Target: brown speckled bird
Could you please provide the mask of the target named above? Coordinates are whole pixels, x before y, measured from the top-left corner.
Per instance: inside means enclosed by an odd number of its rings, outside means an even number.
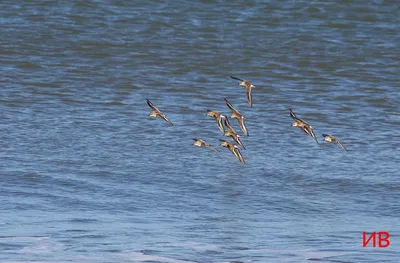
[[[220,145],[224,147],[228,148],[235,157],[238,160],[243,163],[245,163],[245,161],[242,155],[238,146],[231,142],[226,141],[224,140],[220,140]]]
[[[313,129],[311,125],[310,125],[305,121],[296,117],[295,113],[290,109],[289,108],[290,114],[290,115],[294,120],[292,126],[297,127],[304,131],[307,135],[311,136],[317,143],[319,143],[313,131]]]
[[[236,77],[230,76],[232,79],[239,80],[239,85],[245,87],[246,89],[246,94],[248,103],[250,106],[251,107],[253,106],[252,97],[252,89],[256,87],[252,84],[252,83],[242,79]]]
[[[217,150],[213,147],[211,146],[203,140],[195,138],[192,140],[194,140],[193,145],[194,145],[201,148],[208,148],[212,150],[217,152]]]
[[[347,152],[347,149],[343,146],[339,140],[338,140],[333,136],[325,134],[322,134],[323,138],[324,136],[324,141],[326,141],[332,143],[338,144],[341,148]]]
[[[238,121],[240,127],[244,133],[244,134],[248,136],[249,135],[247,127],[246,127],[244,122],[245,118],[239,111],[235,109],[229,101],[225,98],[225,102],[229,109],[232,111],[231,118],[236,118]]]
[[[223,135],[225,132],[225,130],[223,126],[222,119],[226,117],[225,116],[217,112],[218,111],[207,110],[207,116],[209,116],[215,118],[216,121],[218,126],[222,133]]]
[[[147,103],[148,105],[152,110],[149,115],[150,117],[161,118],[169,123],[169,124],[174,125],[167,117],[165,114],[164,114],[150,102],[151,101],[147,99]]]

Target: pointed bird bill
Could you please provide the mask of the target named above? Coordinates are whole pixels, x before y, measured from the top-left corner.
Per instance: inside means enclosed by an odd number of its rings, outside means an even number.
[[[252,97],[252,89],[256,87],[252,84],[252,83],[242,79],[232,76],[229,77],[231,78],[240,81],[239,85],[245,87],[246,89],[246,95],[248,103],[250,106],[251,107],[253,106]]]
[[[147,101],[146,99],[148,105],[152,110],[152,112],[150,112],[149,116],[154,117],[156,117],[161,118],[167,122],[171,125],[174,126],[174,124],[168,119],[166,115],[161,112],[158,108],[153,105],[151,101],[147,99]]]
[[[332,143],[334,143],[338,144],[341,148],[347,152],[348,152],[346,148],[342,145],[342,143],[333,136],[325,134],[322,134],[322,137],[323,135],[325,141]]]
[[[229,149],[230,152],[234,155],[236,159],[243,163],[245,163],[245,161],[242,155],[238,146],[230,142],[224,140],[220,140],[220,145]]]
[[[213,147],[211,146],[203,140],[195,138],[193,139],[194,141],[193,145],[194,145],[201,148],[208,148],[216,152],[218,151]]]
[[[313,131],[313,130],[312,126],[307,123],[307,122],[297,117],[294,112],[290,109],[289,108],[290,115],[294,120],[292,126],[297,127],[304,131],[306,134],[310,136],[315,140],[318,145],[319,143]]]
[[[238,121],[240,127],[244,133],[245,135],[249,136],[248,130],[246,126],[245,125],[244,121],[245,117],[237,110],[233,107],[231,103],[225,98],[225,102],[229,109],[232,111],[231,118],[236,118]]]

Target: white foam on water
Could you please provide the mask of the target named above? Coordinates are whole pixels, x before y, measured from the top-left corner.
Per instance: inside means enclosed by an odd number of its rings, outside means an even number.
[[[280,261],[291,262],[294,260],[303,260],[316,259],[325,260],[332,257],[337,257],[352,254],[351,252],[326,251],[318,251],[310,249],[283,250],[279,249],[270,249],[264,248],[266,249],[254,249],[246,250],[246,252],[251,253],[261,253],[266,255],[270,255],[272,254],[278,256]],[[281,258],[282,254],[292,254],[293,256],[294,257],[289,257],[285,260],[284,258]]]
[[[64,246],[62,243],[53,241],[48,237],[44,236],[15,236],[13,237],[0,237],[0,243],[23,246],[23,247],[14,251],[16,253],[25,254],[23,255],[32,254],[40,254],[51,253],[57,251],[63,250]]]
[[[179,247],[188,247],[198,251],[221,251],[223,250],[221,246],[214,244],[205,243],[197,242],[184,242],[179,244]]]
[[[128,259],[134,262],[143,262],[152,261],[166,263],[198,263],[194,261],[183,260],[175,259],[161,256],[149,255],[145,255],[144,253],[138,252],[131,252],[127,253],[123,253],[125,254],[120,256],[123,256],[124,260]]]

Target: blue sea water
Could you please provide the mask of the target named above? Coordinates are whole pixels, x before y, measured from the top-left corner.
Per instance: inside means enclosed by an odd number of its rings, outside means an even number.
[[[400,262],[400,188],[399,155],[400,139],[399,44],[400,6],[394,1],[229,1],[7,1],[0,1],[0,207],[0,262],[158,262],[167,263],[216,262]],[[220,139],[224,139],[214,120],[206,115],[208,108],[229,115],[225,97],[245,116],[250,136],[241,136],[246,149],[242,151],[247,164],[240,164],[226,148],[218,146]],[[390,232],[390,247],[384,248],[362,247],[362,234],[383,231]],[[320,144],[292,125],[289,108],[312,125]],[[230,75],[251,81],[256,87],[253,91],[253,108],[247,104],[245,90]],[[162,120],[150,118],[146,99],[150,99],[175,125],[171,126]],[[218,152],[193,147],[193,138],[202,138],[217,148]],[[323,133],[335,135],[348,150],[347,154],[338,146],[323,141]],[[241,134],[236,120],[231,120],[232,125]]]

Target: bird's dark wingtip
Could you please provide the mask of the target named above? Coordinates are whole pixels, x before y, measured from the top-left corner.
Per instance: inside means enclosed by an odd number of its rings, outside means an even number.
[[[232,76],[230,76],[230,78],[241,81],[244,81],[242,79]]]

